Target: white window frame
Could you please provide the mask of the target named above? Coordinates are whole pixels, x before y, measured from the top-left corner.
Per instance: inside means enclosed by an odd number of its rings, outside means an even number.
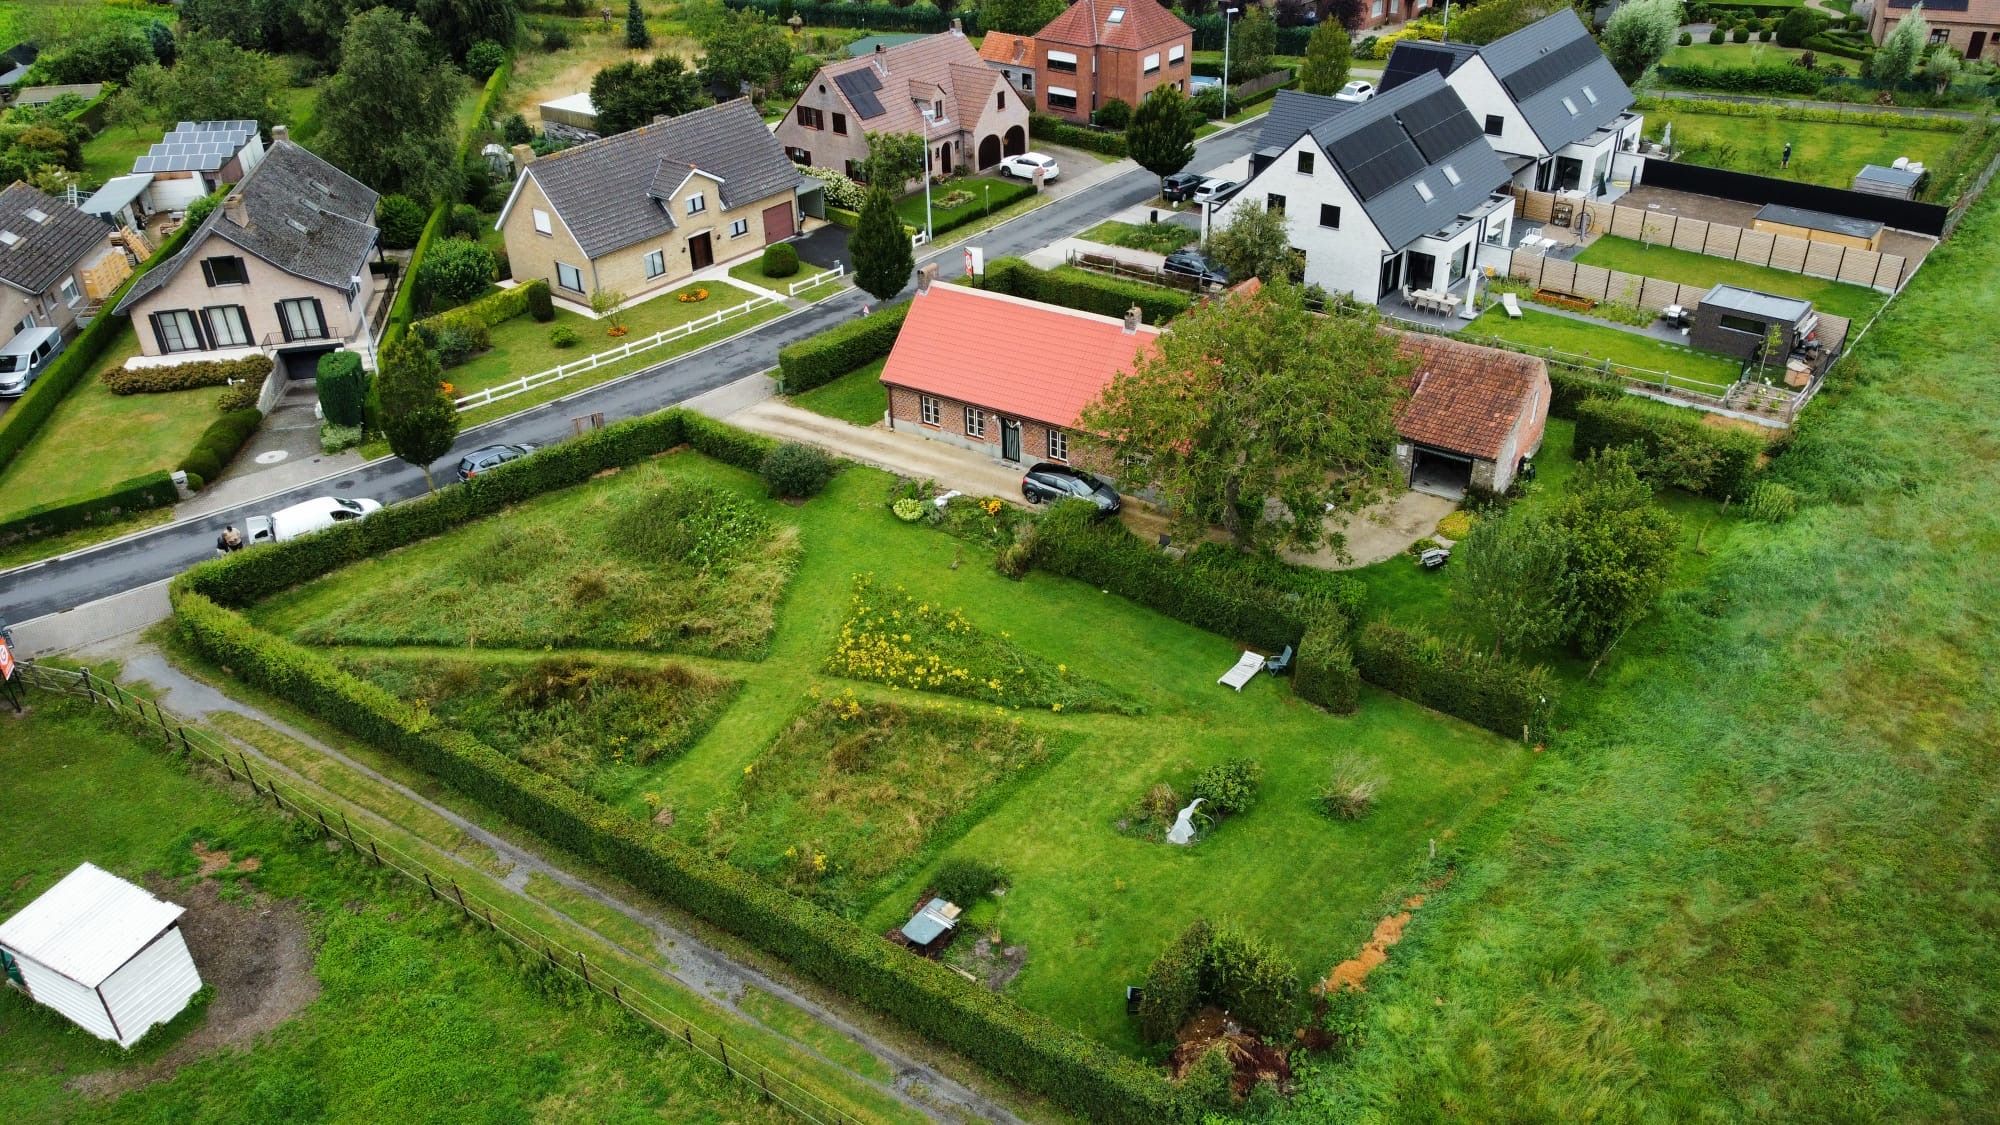
[[[686,205],[686,212],[689,216],[705,213],[706,209],[705,193],[698,192],[687,198]]]
[[[938,399],[930,395],[919,395],[920,421],[923,425],[940,426],[941,413]]]
[[[966,406],[964,410],[964,423],[966,435],[982,439],[985,435],[985,412],[978,407]]]
[[[1051,428],[1046,430],[1047,454],[1052,460],[1068,462],[1067,448],[1067,436],[1065,432],[1058,429]]]
[[[739,218],[732,223],[730,230],[731,237],[745,237],[749,232],[749,220],[746,218]]]
[[[249,347],[253,342],[251,338],[245,310],[239,305],[219,305],[206,307],[202,311],[203,326],[215,348],[234,347]],[[227,321],[231,339],[225,340],[223,333],[217,330],[217,319]],[[217,314],[223,314],[219,319]]]
[[[536,232],[543,235],[552,236],[552,219],[550,213],[538,208],[532,208],[532,215],[533,227]]]
[[[1441,167],[1442,173],[1452,186],[1459,186],[1462,182],[1462,178],[1453,165],[1446,164]]]
[[[558,261],[555,264],[557,286],[570,292],[581,293],[587,292],[583,287],[583,276],[580,269],[569,264]],[[575,275],[576,282],[574,286],[569,285],[564,279],[564,271],[568,271]]]
[[[68,307],[74,308],[83,300],[83,295],[73,276],[64,276],[60,288],[60,294]]]
[[[1045,99],[1050,100],[1050,108],[1075,108],[1079,105],[1077,92],[1073,89],[1052,85],[1044,88],[1043,93]],[[1053,106],[1053,99],[1060,97],[1068,99],[1070,104],[1066,107],[1057,107]]]
[[[1158,72],[1161,67],[1161,55],[1157,52],[1145,56],[1142,62],[1142,74],[1150,75]]]
[[[1051,50],[1046,53],[1046,59],[1050,64],[1060,63],[1067,64],[1073,67],[1078,63],[1078,57],[1073,53]]]
[[[1169,64],[1177,64],[1183,61],[1185,57],[1185,48],[1181,45],[1175,45],[1169,49],[1168,58]]]
[[[648,253],[644,261],[646,276],[649,280],[658,278],[665,275],[666,270],[664,249],[659,249]]]

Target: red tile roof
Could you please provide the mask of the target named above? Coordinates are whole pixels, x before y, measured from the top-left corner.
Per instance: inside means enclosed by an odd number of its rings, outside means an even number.
[[[1520,425],[1521,453],[1531,452],[1543,427],[1550,395],[1545,362],[1538,358],[1424,333],[1400,333],[1399,350],[1417,362],[1411,376],[1412,393],[1398,412],[1398,432],[1408,440],[1473,458],[1496,461],[1503,453],[1507,439]]]
[[[1076,0],[1066,10],[1041,29],[1034,38],[1040,42],[1084,46],[1100,45],[1128,49],[1140,49],[1162,45],[1191,34],[1191,28],[1156,0]],[[1117,22],[1110,22],[1114,13],[1122,13]]]
[[[1158,329],[1141,324],[1135,334],[1126,334],[1123,320],[936,281],[911,300],[910,309],[881,376],[881,382],[1064,428],[1074,427],[1083,408],[1096,399],[1118,373],[1128,372],[1159,336]]]
[[[983,39],[979,52],[981,57],[991,62],[1032,67],[1035,62],[1033,51],[1035,41],[1033,37],[1001,32],[989,32]]]

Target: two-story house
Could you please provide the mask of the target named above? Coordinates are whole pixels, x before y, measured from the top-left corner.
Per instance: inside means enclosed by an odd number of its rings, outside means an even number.
[[[22,331],[34,328],[54,328],[69,336],[80,313],[129,274],[131,268],[123,252],[110,238],[111,229],[102,221],[20,182],[0,191],[0,347]]]
[[[1573,9],[1564,9],[1485,46],[1421,41],[1399,41],[1387,61],[1380,87],[1385,94],[1424,75],[1440,75],[1458,95],[1506,163],[1513,185],[1543,191],[1580,191],[1599,196],[1609,191],[1617,153],[1636,153],[1644,117],[1631,111],[1635,100]]]
[[[1042,109],[1076,122],[1087,122],[1095,111],[1113,99],[1135,106],[1157,86],[1170,85],[1187,92],[1193,30],[1157,0],[1077,0],[1034,35]]]
[[[114,311],[132,318],[143,355],[168,363],[249,354],[314,353],[345,347],[372,363],[375,339],[368,311],[367,262],[379,243],[374,217],[377,193],[289,139],[285,127],[276,126],[269,150],[190,236],[180,252],[134,282]]]
[[[880,44],[861,57],[829,63],[818,70],[774,133],[793,163],[834,169],[861,180],[870,152],[866,134],[909,134],[923,137],[932,175],[946,175],[962,169],[986,169],[1008,156],[1027,152],[1029,107],[1004,75],[986,64],[955,22],[950,31],[891,46]]]
[[[546,278],[556,295],[580,302],[599,289],[637,297],[677,285],[696,271],[762,251],[765,245],[790,239],[799,229],[797,191],[802,178],[747,99],[736,99],[544,156],[526,164],[497,220],[515,279]]]
[[[1252,175],[1212,220],[1224,224],[1241,208],[1265,208],[1283,213],[1293,249],[1304,257],[1304,280],[1369,302],[1403,290],[1452,290],[1484,264],[1504,271],[1515,200],[1502,192],[1509,176],[1457,94],[1435,73],[1421,75],[1362,104],[1282,90],[1264,121],[1252,159]]]
[[[1872,6],[1869,29],[1874,42],[1879,45],[1893,29],[1921,3],[1922,15],[1929,28],[1928,44],[1946,45],[1958,50],[1966,60],[1981,60],[1986,50],[2000,38],[2000,0],[1882,0]]]

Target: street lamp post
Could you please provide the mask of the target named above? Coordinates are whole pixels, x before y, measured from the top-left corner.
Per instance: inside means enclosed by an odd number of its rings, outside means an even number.
[[[1233,22],[1232,18],[1240,9],[1233,7],[1225,7],[1222,11],[1225,24],[1225,50],[1222,80],[1222,117],[1226,121],[1228,113],[1230,46],[1231,27]]]
[[[924,159],[925,223],[925,244],[929,245],[934,238],[932,214],[931,189],[931,171],[932,153],[929,146],[931,138],[931,127],[938,121],[926,117],[923,133]]]

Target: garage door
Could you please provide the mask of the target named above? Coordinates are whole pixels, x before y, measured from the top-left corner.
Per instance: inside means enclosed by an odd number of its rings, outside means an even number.
[[[765,241],[769,243],[780,241],[790,237],[795,233],[793,208],[790,202],[769,207],[762,212],[762,217]]]

